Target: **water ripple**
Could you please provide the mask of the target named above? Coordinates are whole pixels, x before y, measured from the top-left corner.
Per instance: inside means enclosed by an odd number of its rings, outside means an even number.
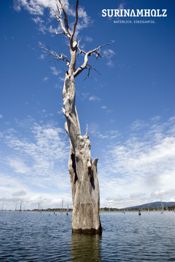
[[[96,236],[86,236],[75,234],[71,235],[71,216],[64,213],[59,213],[55,214],[46,212],[39,213],[35,212],[8,212],[4,211],[0,213],[0,262],[72,262],[94,262],[131,261],[135,262],[154,261],[164,262],[169,261],[175,261],[175,213],[171,212],[167,212],[162,215],[158,212],[142,213],[142,216],[138,216],[137,213],[126,213],[125,215],[121,213],[102,213],[101,218],[104,229],[102,237]]]

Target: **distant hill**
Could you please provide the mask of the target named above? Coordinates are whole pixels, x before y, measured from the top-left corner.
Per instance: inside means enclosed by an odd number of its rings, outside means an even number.
[[[136,206],[128,207],[126,208],[131,210],[132,209],[159,209],[164,208],[175,207],[175,202],[168,202],[156,201],[158,202],[153,202],[140,205]]]

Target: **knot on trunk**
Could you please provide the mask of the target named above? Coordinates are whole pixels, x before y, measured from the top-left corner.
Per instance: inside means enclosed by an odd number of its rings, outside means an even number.
[[[92,167],[91,154],[91,147],[89,137],[87,135],[83,136],[79,135],[77,141],[76,155],[83,161],[84,165],[88,168]]]

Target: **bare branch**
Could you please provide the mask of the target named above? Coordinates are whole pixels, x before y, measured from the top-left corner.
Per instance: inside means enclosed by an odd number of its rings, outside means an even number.
[[[82,50],[79,45],[79,40],[77,46],[79,53],[80,54],[86,54],[86,51]]]
[[[92,68],[91,65],[87,65],[86,69],[88,70],[87,73],[86,77],[84,79],[85,81],[88,77],[89,78],[91,71]]]
[[[63,53],[59,54],[55,51],[49,49],[44,46],[45,45],[40,44],[40,46],[44,51],[46,53],[49,55],[53,56],[56,60],[60,60],[66,63],[67,66],[69,66],[70,62],[66,55],[62,54]]]
[[[57,20],[60,24],[62,30],[65,35],[70,39],[71,35],[71,32],[69,26],[68,17],[64,7],[61,0],[57,0],[58,3],[56,3],[57,9],[57,14],[56,12],[55,16]],[[63,18],[62,16],[63,13]],[[60,8],[59,6],[60,4]]]
[[[58,0],[58,1],[60,4],[61,8],[63,12],[64,18],[64,23],[67,31],[69,32],[70,31],[69,26],[68,17],[63,5],[61,0]]]
[[[74,73],[74,77],[78,76],[83,70],[88,68],[89,66],[88,64],[89,56],[93,55],[97,56],[95,57],[97,58],[101,57],[100,50],[103,46],[104,46],[106,45],[102,45],[98,46],[98,47],[87,52],[86,52],[83,50],[82,50],[78,47],[80,53],[83,54],[84,54],[84,61],[82,65],[76,69]]]
[[[89,66],[91,70],[92,69],[96,70],[93,68],[88,64],[89,58],[89,56],[94,55],[95,55],[96,58],[102,57],[101,52],[101,48],[103,48],[105,46],[110,45],[110,43],[105,43],[107,44],[100,45],[97,47],[87,52],[83,50],[78,46],[80,45],[77,45],[77,46],[79,53],[80,54],[84,55],[84,61],[82,65],[76,69],[74,73],[74,77],[78,76],[84,69],[88,69],[88,77],[90,73]]]
[[[78,12],[79,4],[79,0],[76,0],[76,4],[75,15],[75,20],[73,28],[73,30],[71,39],[73,42],[75,34],[78,22]]]
[[[89,64],[88,63],[86,68],[88,71],[86,77],[83,79],[85,80],[90,77],[91,71],[93,70],[98,74],[100,75],[100,72],[96,70],[96,68]]]

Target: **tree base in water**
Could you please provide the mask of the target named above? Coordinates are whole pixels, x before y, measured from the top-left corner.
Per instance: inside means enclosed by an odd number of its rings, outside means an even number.
[[[101,226],[97,229],[92,228],[90,229],[72,229],[72,233],[82,234],[97,235],[95,234],[101,235],[102,233],[102,227]]]

